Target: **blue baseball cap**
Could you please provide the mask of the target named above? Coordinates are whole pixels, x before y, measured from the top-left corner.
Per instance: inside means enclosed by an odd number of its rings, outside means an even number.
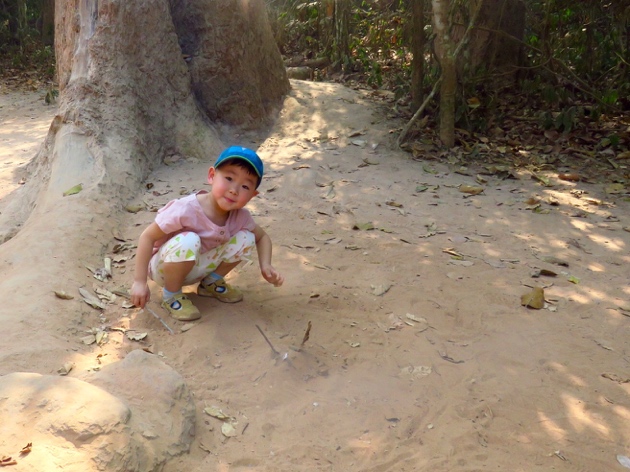
[[[231,146],[224,150],[219,156],[214,165],[216,169],[225,161],[229,159],[241,159],[249,163],[256,173],[258,177],[257,188],[260,184],[264,173],[264,166],[262,161],[256,152],[248,148],[237,146]]]

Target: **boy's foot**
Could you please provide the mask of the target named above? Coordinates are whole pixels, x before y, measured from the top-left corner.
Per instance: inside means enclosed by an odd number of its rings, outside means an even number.
[[[212,297],[217,299],[222,302],[229,303],[235,303],[241,301],[243,298],[243,293],[238,289],[228,284],[223,279],[208,285],[204,285],[200,283],[197,290],[197,295],[205,297]]]
[[[186,295],[182,294],[178,294],[173,297],[162,302],[162,307],[166,309],[173,318],[182,321],[192,321],[200,318],[201,314]]]

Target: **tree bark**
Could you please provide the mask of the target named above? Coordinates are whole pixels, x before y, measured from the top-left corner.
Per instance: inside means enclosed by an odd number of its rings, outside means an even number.
[[[224,121],[230,124],[255,128],[266,122],[289,89],[283,63],[268,22],[265,5],[262,0],[249,1],[245,0],[171,0],[171,14],[181,51],[186,57],[195,96],[204,113],[213,121]]]
[[[526,21],[526,8],[523,0],[478,0],[469,4],[469,17],[473,16],[475,10],[479,9],[477,24],[483,28],[474,30],[471,34],[468,47],[469,55],[468,67],[473,71],[481,67],[487,70],[504,70],[508,69],[516,73],[522,57],[522,48],[520,43],[523,39]],[[468,20],[454,31],[454,41],[457,42],[465,33],[467,26]],[[504,32],[520,41],[506,41],[506,36],[496,32]]]
[[[411,0],[411,8],[412,22],[411,37],[412,67],[411,84],[412,106],[415,110],[420,106],[423,100],[424,54],[426,39],[424,28],[425,24],[424,12],[425,0]]]
[[[350,59],[349,34],[350,5],[349,0],[335,0],[334,19],[334,27],[333,62],[336,70],[343,70],[345,73],[348,69]]]
[[[450,5],[449,0],[432,0],[433,14],[433,24],[436,37],[436,50],[441,69],[442,82],[440,89],[440,108],[439,131],[440,139],[445,147],[450,148],[454,146],[455,100],[457,85],[457,73],[455,61],[455,45],[452,39],[450,29],[450,24],[448,16]]]
[[[54,46],[54,31],[55,27],[54,22],[54,14],[55,0],[42,0],[41,19],[41,38],[43,43],[48,46]]]

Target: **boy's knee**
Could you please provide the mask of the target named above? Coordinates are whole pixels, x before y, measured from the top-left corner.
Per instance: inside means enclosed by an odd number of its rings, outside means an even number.
[[[198,250],[201,246],[201,241],[200,237],[197,233],[191,232],[183,232],[174,237],[177,241],[179,246],[183,249]]]
[[[160,258],[165,262],[182,262],[186,261],[197,260],[200,252],[201,242],[199,235],[193,232],[183,232],[173,237],[163,245],[160,251]]]
[[[237,242],[240,242],[241,245],[246,247],[255,245],[255,236],[253,232],[245,230],[240,230],[242,231],[237,232],[234,237],[235,237]]]

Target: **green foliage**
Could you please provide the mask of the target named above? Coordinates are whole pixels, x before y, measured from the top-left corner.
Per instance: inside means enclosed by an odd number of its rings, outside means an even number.
[[[626,2],[575,2],[571,0],[532,0],[527,2],[520,70],[517,74],[501,75],[488,64],[471,66],[471,51],[465,47],[458,57],[458,100],[456,110],[457,127],[480,133],[493,123],[499,122],[504,111],[500,103],[505,100],[505,95],[518,95],[514,106],[525,107],[524,116],[538,117],[540,128],[568,133],[610,114],[630,109],[630,17]],[[348,27],[351,54],[343,68],[344,74],[335,78],[359,81],[372,88],[384,88],[394,91],[396,99],[408,97],[410,92],[411,70],[411,2],[401,0],[348,0],[351,5],[351,15]],[[332,58],[335,47],[332,32],[335,0],[270,0],[271,15],[280,49],[286,56],[321,57]],[[427,94],[441,73],[432,48],[430,2],[425,1],[425,32],[429,40],[425,51],[422,83]],[[465,27],[471,15],[470,2],[458,0],[452,2],[452,20]],[[335,68],[316,71],[315,75],[326,79]],[[472,98],[479,99],[480,106],[471,107],[468,101]],[[510,39],[501,36],[499,43]]]
[[[18,72],[35,69],[42,80],[51,80],[55,72],[55,62],[53,47],[42,44],[40,30],[41,26],[42,0],[0,0],[0,70],[6,73],[14,74]]]
[[[404,1],[400,0],[385,2],[370,2],[362,0],[348,0],[351,4],[351,13],[348,28],[349,33],[350,57],[346,58],[344,64],[336,64],[335,70],[341,69],[347,74],[360,79],[372,88],[385,87],[395,90],[398,95],[406,94],[409,88],[410,68],[409,41],[406,32],[409,20]],[[333,63],[335,47],[331,12],[334,12],[334,0],[322,1],[312,1],[288,0],[284,2],[276,1],[268,1],[268,8],[275,37],[281,52],[287,57],[300,56],[307,57],[327,57]]]

